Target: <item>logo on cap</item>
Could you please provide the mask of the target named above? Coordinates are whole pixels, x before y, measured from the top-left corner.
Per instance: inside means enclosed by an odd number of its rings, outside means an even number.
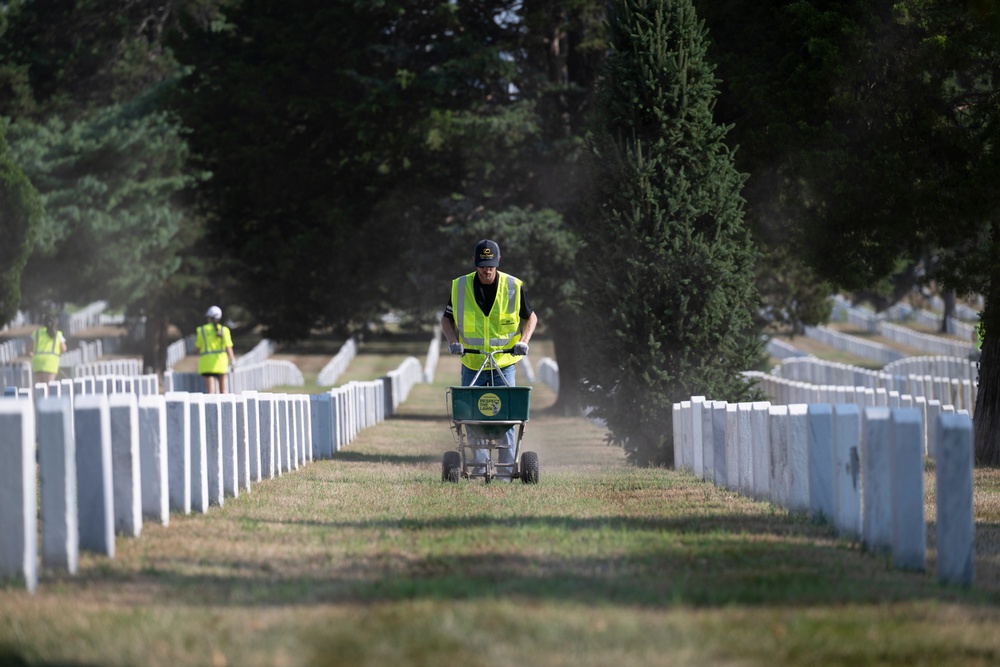
[[[477,245],[475,251],[475,262],[477,267],[487,266],[498,267],[500,256],[499,247],[495,242],[488,240],[482,240]]]

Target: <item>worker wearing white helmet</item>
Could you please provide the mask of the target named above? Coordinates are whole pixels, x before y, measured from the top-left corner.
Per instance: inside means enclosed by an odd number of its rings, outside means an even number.
[[[232,345],[231,332],[229,328],[221,324],[222,312],[218,306],[211,306],[206,313],[206,324],[199,327],[196,332],[196,347],[199,353],[198,373],[204,378],[206,393],[227,393],[227,376],[230,364],[235,364],[235,356]]]

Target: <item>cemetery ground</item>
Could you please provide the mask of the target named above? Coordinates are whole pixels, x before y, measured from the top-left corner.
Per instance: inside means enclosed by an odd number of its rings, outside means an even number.
[[[604,430],[581,418],[559,417],[549,410],[555,395],[536,384],[523,447],[540,453],[540,484],[441,483],[440,456],[454,445],[445,411],[445,389],[458,375],[458,360],[445,354],[438,365],[434,383],[416,386],[395,417],[363,432],[331,461],[318,461],[264,483],[204,514],[171,514],[169,527],[147,523],[139,539],[118,538],[115,559],[82,553],[77,576],[42,571],[35,595],[12,582],[0,587],[0,664],[43,665],[521,665],[986,665],[1000,663],[1000,472],[976,471],[976,584],[970,591],[938,586],[934,573],[934,487],[931,469],[927,473],[928,573],[900,572],[882,557],[835,537],[831,529],[671,470],[634,468],[626,463],[622,450],[604,445]],[[366,345],[346,376],[378,375],[409,354],[423,358],[427,346]],[[534,360],[549,353],[541,342],[532,345]]]

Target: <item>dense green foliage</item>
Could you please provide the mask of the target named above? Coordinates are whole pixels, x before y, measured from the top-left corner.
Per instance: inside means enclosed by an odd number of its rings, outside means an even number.
[[[10,128],[15,158],[39,189],[45,207],[30,259],[24,271],[24,299],[36,307],[103,300],[135,317],[147,317],[145,360],[146,366],[163,369],[168,324],[188,324],[192,315],[201,315],[202,307],[189,304],[210,272],[197,262],[197,242],[202,233],[200,224],[187,212],[182,195],[195,178],[186,172],[187,147],[178,124],[166,114],[139,104],[109,107],[68,124],[56,117],[43,124],[23,120]]]
[[[524,278],[549,331],[559,339],[560,365],[573,378],[573,299],[568,297],[572,268],[553,245],[572,251],[585,178],[582,169],[586,115],[602,54],[601,2],[594,0],[516,3],[494,0],[460,3],[426,0],[421,2],[307,3],[277,12],[260,2],[246,2],[227,14],[226,25],[189,30],[175,45],[179,58],[193,68],[175,102],[191,131],[198,162],[214,176],[199,192],[216,250],[242,287],[238,296],[266,326],[268,336],[281,340],[301,338],[317,327],[354,329],[388,309],[406,312],[419,322],[446,303],[449,280],[469,269],[468,257],[477,239],[487,236],[500,241],[507,268]],[[563,396],[575,408],[573,381]]]
[[[0,321],[8,322],[16,315],[21,299],[21,282],[22,272],[30,254],[33,239],[42,214],[42,207],[39,195],[10,153],[4,135],[2,123],[0,126],[0,237],[3,241],[0,245]]]
[[[182,12],[208,24],[216,17],[217,0],[120,1],[64,0],[41,2],[5,2],[0,37],[0,114],[10,119],[12,151],[45,196],[47,212],[24,277],[23,307],[37,310],[70,301],[106,300],[146,323],[145,366],[163,369],[168,324],[190,327],[192,313],[200,316],[209,297],[224,291],[226,282],[210,273],[211,266],[201,260],[200,225],[185,209],[183,192],[197,177],[187,169],[187,145],[176,120],[162,109],[163,91],[181,71],[164,42],[165,33],[178,29]]]
[[[176,241],[186,218],[174,199],[190,180],[182,171],[187,148],[177,125],[160,112],[144,115],[129,107],[110,107],[85,119],[67,124],[56,118],[42,125],[24,121],[9,128],[13,157],[40,192],[45,209],[25,275],[25,296],[33,303],[89,302],[103,299],[121,307],[138,303],[175,272],[180,263]]]
[[[213,16],[218,0],[14,0],[1,3],[8,30],[0,33],[0,116],[29,117],[41,120],[53,115],[74,118],[106,106],[128,102],[177,74],[177,63],[164,44],[165,33],[177,28],[180,15],[188,14],[207,21]]]
[[[983,275],[967,280],[968,252],[981,236],[982,221],[997,209],[994,188],[985,186],[995,172],[993,153],[997,51],[995,31],[974,4],[939,1],[886,2],[763,1],[734,0],[724,3],[699,2],[707,18],[723,84],[720,105],[721,119],[737,124],[731,140],[740,145],[740,166],[751,174],[746,194],[759,237],[788,244],[823,277],[848,290],[867,288],[896,271],[898,259],[921,260],[929,247],[938,257],[935,277],[961,292],[981,290]],[[734,13],[747,21],[732,22]]]
[[[734,167],[732,156],[724,141],[726,128],[713,122],[712,108],[716,93],[713,69],[705,58],[705,35],[689,0],[623,0],[614,4],[609,16],[611,55],[601,96],[603,115],[595,134],[597,187],[583,255],[584,311],[587,315],[588,347],[593,347],[585,373],[595,416],[605,419],[614,441],[624,446],[631,459],[641,464],[673,464],[671,404],[699,393],[721,400],[745,399],[751,392],[740,373],[753,365],[760,350],[752,323],[759,303],[753,280],[754,249],[743,222],[740,191],[744,178]]]
[[[445,215],[437,203],[462,190],[462,181],[498,167],[481,158],[469,159],[499,137],[512,144],[533,130],[529,107],[514,105],[506,89],[513,67],[500,53],[506,26],[495,18],[510,9],[510,2],[444,3],[438,1],[365,3],[305,2],[279,8],[268,1],[248,0],[228,14],[225,29],[191,30],[191,37],[175,44],[181,58],[195,66],[178,103],[201,165],[214,175],[200,191],[211,225],[211,240],[222,250],[243,290],[240,299],[267,324],[268,335],[280,339],[302,338],[315,326],[348,327],[377,315],[408,292],[428,292],[424,268],[441,262],[439,226]],[[512,114],[493,114],[490,100],[508,100]]]
[[[984,318],[988,332],[1000,330],[1000,257],[998,133],[1000,126],[1000,12],[995,3],[934,0],[828,2],[823,0],[731,0],[725,3],[699,2],[708,22],[723,81],[719,116],[736,124],[732,139],[740,144],[740,166],[752,175],[746,192],[750,220],[766,247],[772,238],[823,278],[847,290],[871,290],[891,275],[897,289],[881,290],[890,295],[920,276],[960,295],[977,292],[987,297]],[[981,462],[1000,462],[1000,361],[989,343],[983,350],[977,411],[977,455]]]

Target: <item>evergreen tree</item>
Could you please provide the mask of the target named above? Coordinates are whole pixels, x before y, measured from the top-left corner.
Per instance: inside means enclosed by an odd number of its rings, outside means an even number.
[[[25,275],[25,299],[32,304],[66,301],[84,303],[102,298],[117,306],[132,304],[174,272],[179,261],[171,256],[159,258],[162,248],[170,247],[184,221],[184,212],[174,206],[173,198],[190,180],[181,171],[186,147],[175,125],[160,113],[134,118],[126,109],[111,107],[85,120],[66,125],[56,118],[43,125],[25,122],[10,126],[11,154],[40,191],[46,209]]]
[[[375,318],[416,288],[426,295],[427,273],[411,259],[416,254],[440,261],[442,213],[436,203],[463,191],[462,185],[472,172],[492,170],[493,165],[468,163],[467,145],[475,144],[492,119],[501,125],[492,135],[513,141],[529,124],[522,117],[491,113],[490,100],[509,101],[512,71],[507,36],[517,29],[503,20],[515,7],[511,0],[448,3],[437,0],[335,3],[312,0],[281,7],[265,0],[244,0],[227,11],[225,25],[201,30],[187,25],[188,36],[172,44],[180,61],[193,68],[181,86],[175,103],[188,128],[197,164],[213,174],[199,190],[199,202],[209,223],[209,240],[242,288],[241,302],[262,321],[268,337],[277,340],[303,339],[315,327],[347,331]],[[457,134],[468,138],[464,144],[452,140]]]
[[[20,306],[20,287],[21,277],[30,252],[35,230],[42,215],[42,204],[38,193],[10,155],[3,131],[4,124],[0,123],[0,235],[4,239],[0,246],[0,322],[10,322]]]
[[[42,303],[101,299],[125,308],[130,320],[145,320],[144,365],[163,371],[170,323],[191,331],[182,315],[201,314],[207,302],[228,302],[205,294],[224,290],[228,283],[202,260],[201,223],[186,213],[187,145],[174,119],[158,110],[163,96],[181,70],[163,40],[167,33],[178,30],[182,14],[199,26],[219,20],[218,8],[227,0],[54,0],[48,1],[14,0],[0,3],[0,116],[9,121],[10,156],[38,191],[44,209],[28,247],[31,257],[17,265],[22,308],[38,307]],[[14,271],[6,256],[21,246],[13,242],[0,250],[3,270]],[[16,226],[15,220],[1,213],[0,226]]]
[[[181,15],[189,15],[204,23],[217,18],[217,7],[226,0],[50,0],[41,3],[30,0],[0,1],[0,115],[16,119],[28,117],[41,121],[54,114],[70,120],[87,115],[102,107],[128,102],[160,83],[177,75],[179,66],[164,43],[164,35],[177,28]]]
[[[743,222],[742,176],[723,140],[728,128],[714,124],[712,112],[717,89],[712,67],[706,60],[706,35],[689,0],[617,0],[609,6],[608,36],[611,53],[599,96],[603,114],[593,138],[597,183],[582,256],[589,357],[583,373],[594,415],[606,420],[610,442],[621,445],[635,463],[673,465],[671,404],[697,394],[728,401],[747,400],[755,391],[739,374],[753,366],[761,353],[753,322],[760,305],[754,282],[755,251]]]
[[[9,126],[10,155],[36,187],[45,209],[30,245],[31,255],[23,271],[23,302],[36,308],[45,303],[105,301],[139,315],[151,316],[167,308],[167,296],[181,288],[192,276],[191,265],[184,263],[200,235],[200,222],[189,215],[183,201],[184,191],[199,177],[185,172],[187,146],[175,121],[166,113],[153,110],[140,99],[132,104],[106,108],[68,124],[56,117],[43,124],[24,120]],[[146,365],[162,371],[166,354],[162,346],[144,355]],[[148,335],[165,337],[167,321],[161,321],[162,329],[154,331],[152,322],[147,328]]]
[[[914,272],[898,269],[920,261],[922,278],[960,296],[977,293],[986,298],[982,321],[986,329],[975,413],[977,462],[1000,466],[1000,328],[1000,191],[996,187],[1000,166],[1000,9],[993,1],[891,0],[728,0],[724,3],[697,0],[710,26],[724,84],[719,104],[720,117],[739,123],[730,139],[740,143],[740,167],[753,174],[746,190],[758,239],[776,236],[820,277],[847,291],[880,292],[894,300],[914,282]]]

